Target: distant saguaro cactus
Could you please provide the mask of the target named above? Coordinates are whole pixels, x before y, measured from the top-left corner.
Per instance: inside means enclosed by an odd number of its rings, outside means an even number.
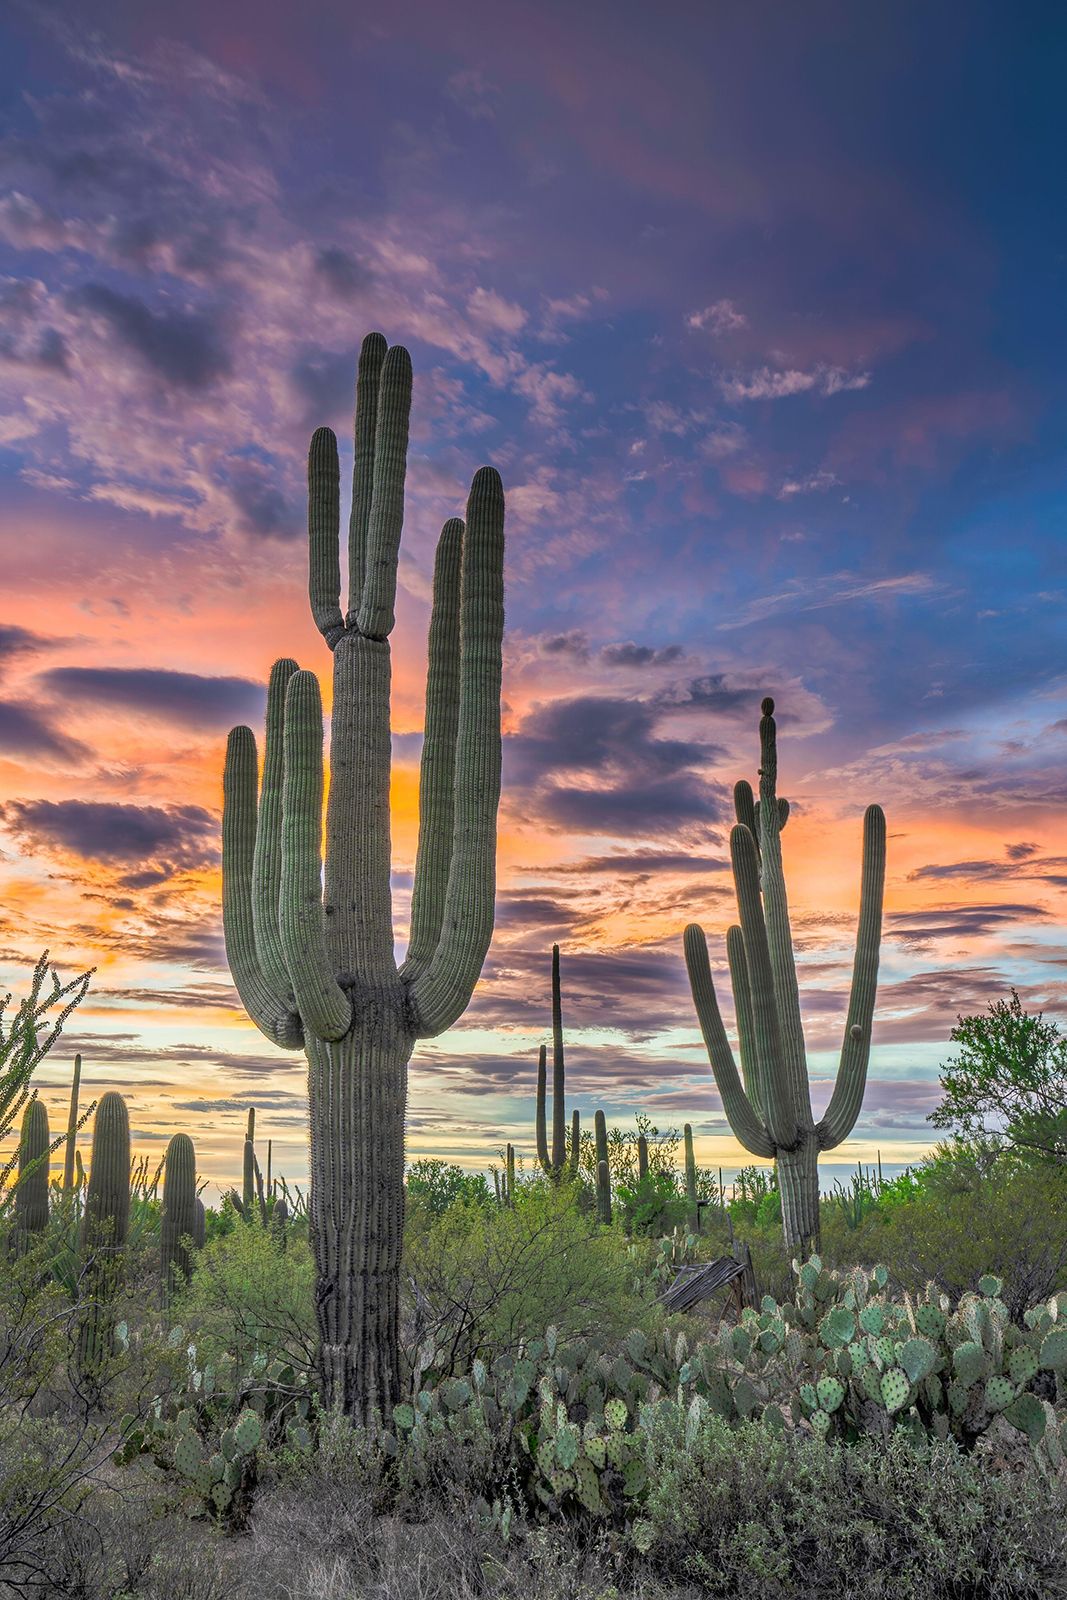
[[[435,560],[420,798],[420,822],[407,958],[399,971],[395,964],[390,891],[390,647],[403,512],[411,386],[410,357],[373,333],[363,342],[357,379],[352,510],[349,524],[347,608],[341,606],[339,471],[336,438],[327,427],[315,431],[309,453],[310,600],[313,617],[333,654],[333,701],[324,893],[322,875],[323,724],[318,679],[286,659],[274,665],[268,694],[266,750],[258,794],[256,742],[247,727],[232,731],[227,752],[223,828],[223,900],[227,955],[237,988],[252,1019],[275,1044],[308,1053],[311,1138],[310,1234],[316,1262],[320,1373],[327,1403],[367,1421],[397,1401],[400,1381],[398,1320],[407,1065],[415,1040],[440,1034],[464,1012],[492,934],[495,890],[495,827],[499,792],[504,500],[499,475],[484,467],[473,478],[465,519],[445,522]]]
[[[576,1108],[572,1114],[570,1148],[568,1156],[567,1143],[565,1094],[565,1063],[563,1037],[559,946],[552,945],[551,989],[553,1057],[552,1114],[552,1142],[549,1148],[547,1133],[547,1047],[542,1044],[539,1051],[535,1114],[535,1133],[538,1158],[545,1172],[551,1177],[559,1179],[566,1170],[571,1179],[577,1175],[580,1149],[580,1114]]]
[[[692,1128],[687,1122],[683,1127],[684,1149],[685,1185],[686,1197],[689,1209],[689,1221],[691,1229],[695,1232],[699,1232],[700,1224],[700,1215],[697,1171],[695,1158]]]
[[[50,1134],[47,1110],[42,1101],[34,1097],[27,1104],[22,1118],[18,1155],[18,1177],[15,1198],[16,1227],[23,1234],[42,1232],[47,1226],[50,1167]]]
[[[195,1150],[192,1140],[185,1133],[177,1133],[168,1142],[164,1166],[161,1230],[161,1279],[163,1303],[168,1304],[171,1296],[190,1276],[191,1262],[186,1240],[195,1242],[198,1235]]]
[[[63,1187],[65,1193],[69,1194],[74,1188],[76,1143],[79,1124],[79,1099],[82,1056],[76,1053],[74,1060],[68,1118],[68,1123],[65,1152]]]
[[[839,1144],[851,1132],[861,1107],[868,1067],[879,958],[886,843],[885,817],[879,805],[869,806],[864,816],[860,912],[849,1005],[837,1078],[827,1111],[817,1125],[812,1112],[780,841],[789,806],[777,796],[777,757],[773,699],[762,701],[759,802],[746,781],[736,784],[734,794],[737,823],[731,834],[731,857],[741,922],[727,931],[727,950],[733,989],[744,1087],[718,1009],[703,930],[695,923],[685,929],[685,953],[694,1000],[725,1114],[736,1137],[754,1156],[777,1159],[786,1245],[804,1256],[817,1245],[819,1233],[818,1154]]]
[[[119,1283],[122,1255],[127,1241],[130,1207],[130,1133],[128,1111],[122,1095],[109,1090],[101,1098],[94,1118],[89,1177],[81,1226],[80,1246],[85,1268],[81,1291],[85,1304],[78,1340],[79,1365],[84,1375],[91,1376],[110,1352],[113,1313],[111,1308]]]

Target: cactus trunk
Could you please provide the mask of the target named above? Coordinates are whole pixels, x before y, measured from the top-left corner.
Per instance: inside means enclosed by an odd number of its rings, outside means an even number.
[[[188,1280],[191,1270],[191,1260],[186,1240],[195,1242],[198,1228],[197,1215],[195,1152],[192,1140],[186,1134],[176,1134],[171,1138],[165,1154],[161,1227],[161,1283],[163,1306],[167,1307],[174,1292]]]
[[[128,1110],[121,1094],[110,1090],[100,1099],[93,1126],[90,1172],[81,1227],[80,1244],[85,1264],[80,1292],[85,1304],[79,1329],[78,1356],[80,1370],[88,1380],[97,1376],[111,1353],[113,1328],[113,1302],[120,1283],[122,1255],[127,1240],[130,1204],[130,1138]]]
[[[16,1227],[25,1234],[42,1232],[47,1227],[50,1157],[50,1140],[48,1116],[43,1102],[33,1098],[27,1105],[22,1119],[18,1157],[18,1178],[15,1196]]]
[[[685,1189],[689,1210],[689,1226],[694,1233],[699,1232],[700,1220],[697,1173],[694,1151],[693,1137],[691,1125],[686,1123],[683,1131],[684,1139]]]
[[[803,1260],[820,1247],[820,1220],[818,1162],[819,1147],[814,1134],[808,1134],[794,1150],[780,1152],[777,1159],[779,1191],[781,1196],[783,1231],[790,1248]]]
[[[74,1060],[65,1151],[63,1189],[66,1194],[71,1193],[74,1187],[76,1143],[77,1137],[80,1082],[82,1059],[80,1054],[76,1054]]]

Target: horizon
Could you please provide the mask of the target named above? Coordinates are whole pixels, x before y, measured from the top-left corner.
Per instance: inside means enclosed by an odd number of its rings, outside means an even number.
[[[495,935],[472,1005],[446,1036],[417,1045],[409,1076],[407,1152],[485,1170],[508,1139],[532,1166],[536,1051],[550,1031],[550,945],[560,943],[569,1105],[627,1128],[641,1111],[661,1130],[691,1122],[702,1166],[753,1165],[727,1128],[685,979],[682,927],[702,922],[729,1027],[724,931],[735,915],[726,848],[732,782],[756,777],[760,699],[777,701],[780,789],[793,807],[783,839],[816,1117],[828,1100],[840,1044],[858,905],[862,809],[878,801],[889,821],[886,909],[870,1072],[856,1132],[821,1167],[823,1187],[880,1157],[892,1174],[938,1143],[928,1123],[955,1021],[1018,989],[1026,1008],[1063,1017],[1065,994],[1067,663],[1063,617],[1064,208],[1051,205],[1066,114],[1059,91],[1067,31],[983,8],[902,7],[883,17],[823,3],[817,23],[770,6],[652,26],[644,7],[463,1],[445,17],[425,0],[399,0],[387,17],[316,0],[307,26],[283,5],[210,7],[94,1],[20,9],[1,24],[0,490],[6,519],[0,638],[0,986],[20,995],[43,947],[65,977],[95,965],[92,989],[36,1078],[58,1132],[75,1050],[83,1054],[82,1105],[112,1087],[129,1099],[136,1154],[187,1131],[212,1187],[237,1180],[247,1106],[287,1179],[305,1181],[304,1057],[269,1047],[237,1002],[222,950],[219,845],[223,745],[232,722],[261,731],[267,673],[278,655],[317,671],[329,706],[329,656],[308,614],[303,479],[311,429],[331,425],[347,468],[358,341],[373,327],[412,350],[416,385],[393,656],[393,918],[402,951],[415,840],[430,572],[437,533],[483,461],[500,468],[507,498],[504,767]]]

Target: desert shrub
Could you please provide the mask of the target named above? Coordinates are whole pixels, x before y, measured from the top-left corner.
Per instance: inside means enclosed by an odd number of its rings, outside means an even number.
[[[436,1159],[423,1158],[412,1163],[406,1181],[407,1194],[414,1207],[422,1209],[434,1217],[442,1216],[452,1205],[459,1203],[487,1205],[493,1200],[485,1175],[465,1173],[459,1166]]]
[[[616,1191],[618,1218],[625,1232],[649,1236],[662,1237],[685,1225],[689,1215],[689,1206],[685,1197],[679,1193],[673,1177],[668,1173],[650,1170],[643,1179],[639,1179],[632,1187],[624,1183],[619,1184]]]
[[[316,1339],[313,1260],[305,1243],[293,1237],[283,1248],[272,1231],[252,1224],[242,1224],[210,1241],[197,1257],[190,1283],[171,1307],[171,1320],[186,1326],[196,1340],[200,1362],[209,1365],[225,1354],[232,1356],[239,1371],[247,1368],[256,1356],[287,1363],[303,1374],[312,1369]]]
[[[1067,1286],[1067,1169],[1059,1165],[1032,1162],[1005,1155],[991,1161],[965,1146],[952,1146],[910,1177],[908,1194],[894,1194],[887,1205],[880,1204],[856,1231],[840,1229],[830,1208],[824,1208],[824,1250],[833,1261],[883,1260],[900,1288],[916,1289],[931,1278],[953,1299],[974,1288],[983,1274],[991,1272],[1004,1279],[1003,1297],[1016,1321],[1026,1307]]]
[[[416,1350],[429,1341],[440,1353],[439,1372],[468,1371],[474,1360],[510,1350],[554,1324],[564,1337],[592,1334],[610,1341],[654,1314],[650,1292],[639,1290],[624,1236],[616,1229],[604,1229],[574,1206],[569,1186],[537,1180],[519,1186],[514,1206],[506,1209],[459,1202],[437,1217],[413,1217],[405,1239],[405,1263],[412,1291],[405,1329],[413,1364]]]
[[[843,1447],[749,1423],[732,1428],[711,1417],[694,1430],[679,1413],[664,1409],[644,1431],[650,1489],[634,1535],[657,1575],[698,1581],[702,1595],[729,1600],[747,1592],[783,1600],[818,1595],[824,1600],[858,1596],[873,1600],[996,1600],[1059,1593],[1067,1580],[1067,1500],[1063,1488],[1032,1472],[1022,1476],[994,1470],[988,1463],[963,1457],[953,1444],[919,1446],[897,1435],[882,1446]]]

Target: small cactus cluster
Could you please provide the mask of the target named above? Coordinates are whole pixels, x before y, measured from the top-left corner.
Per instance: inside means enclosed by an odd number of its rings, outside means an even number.
[[[538,1158],[545,1172],[555,1180],[566,1174],[573,1179],[578,1173],[580,1142],[580,1112],[574,1108],[571,1120],[569,1152],[567,1145],[565,1096],[565,1062],[562,1027],[562,1013],[559,945],[553,945],[551,970],[553,1067],[552,1108],[552,1140],[549,1146],[547,1126],[547,1045],[541,1044],[539,1052],[536,1096],[535,1133]]]
[[[625,1354],[609,1358],[582,1340],[563,1343],[551,1327],[543,1339],[530,1340],[518,1355],[502,1355],[489,1367],[476,1360],[468,1377],[450,1377],[419,1389],[413,1401],[393,1408],[393,1434],[384,1436],[387,1451],[402,1451],[416,1475],[432,1473],[435,1453],[463,1439],[489,1435],[508,1452],[515,1476],[532,1504],[581,1507],[595,1515],[624,1519],[648,1487],[641,1443],[636,1435],[643,1401],[673,1386],[680,1352],[665,1334],[654,1340],[637,1330],[628,1337]]]
[[[173,1398],[157,1399],[144,1418],[126,1415],[119,1426],[123,1441],[113,1457],[120,1466],[148,1454],[164,1472],[174,1473],[188,1491],[188,1508],[193,1515],[205,1514],[235,1530],[244,1527],[251,1506],[259,1468],[259,1452],[269,1437],[297,1449],[310,1449],[311,1439],[307,1424],[312,1409],[305,1376],[283,1362],[257,1357],[247,1371],[239,1368],[233,1357],[224,1356],[213,1365],[198,1366],[196,1344],[188,1345],[188,1376],[184,1392]],[[172,1348],[181,1348],[186,1331],[176,1326],[169,1335]],[[229,1412],[229,1422],[220,1429],[218,1420]]]
[[[510,1208],[514,1204],[515,1188],[515,1148],[509,1141],[505,1147],[503,1171],[492,1170],[496,1202],[498,1206]]]
[[[794,1420],[805,1419],[815,1433],[854,1441],[865,1435],[881,1437],[902,1426],[918,1438],[952,1439],[969,1450],[999,1416],[1036,1446],[1045,1434],[1050,1411],[1031,1387],[1040,1373],[1051,1374],[1061,1391],[1067,1371],[1067,1295],[1061,1294],[1028,1314],[1025,1328],[1011,1324],[996,1277],[982,1278],[978,1294],[965,1294],[956,1309],[930,1285],[922,1298],[894,1301],[884,1293],[888,1276],[884,1267],[835,1275],[814,1258],[795,1266],[798,1280],[794,1303],[782,1306],[765,1296],[760,1313],[746,1309],[737,1328],[723,1328],[718,1364],[702,1348],[700,1361],[678,1375],[681,1384],[696,1383],[722,1415],[759,1415],[773,1423],[782,1420],[778,1401],[787,1401]]]

